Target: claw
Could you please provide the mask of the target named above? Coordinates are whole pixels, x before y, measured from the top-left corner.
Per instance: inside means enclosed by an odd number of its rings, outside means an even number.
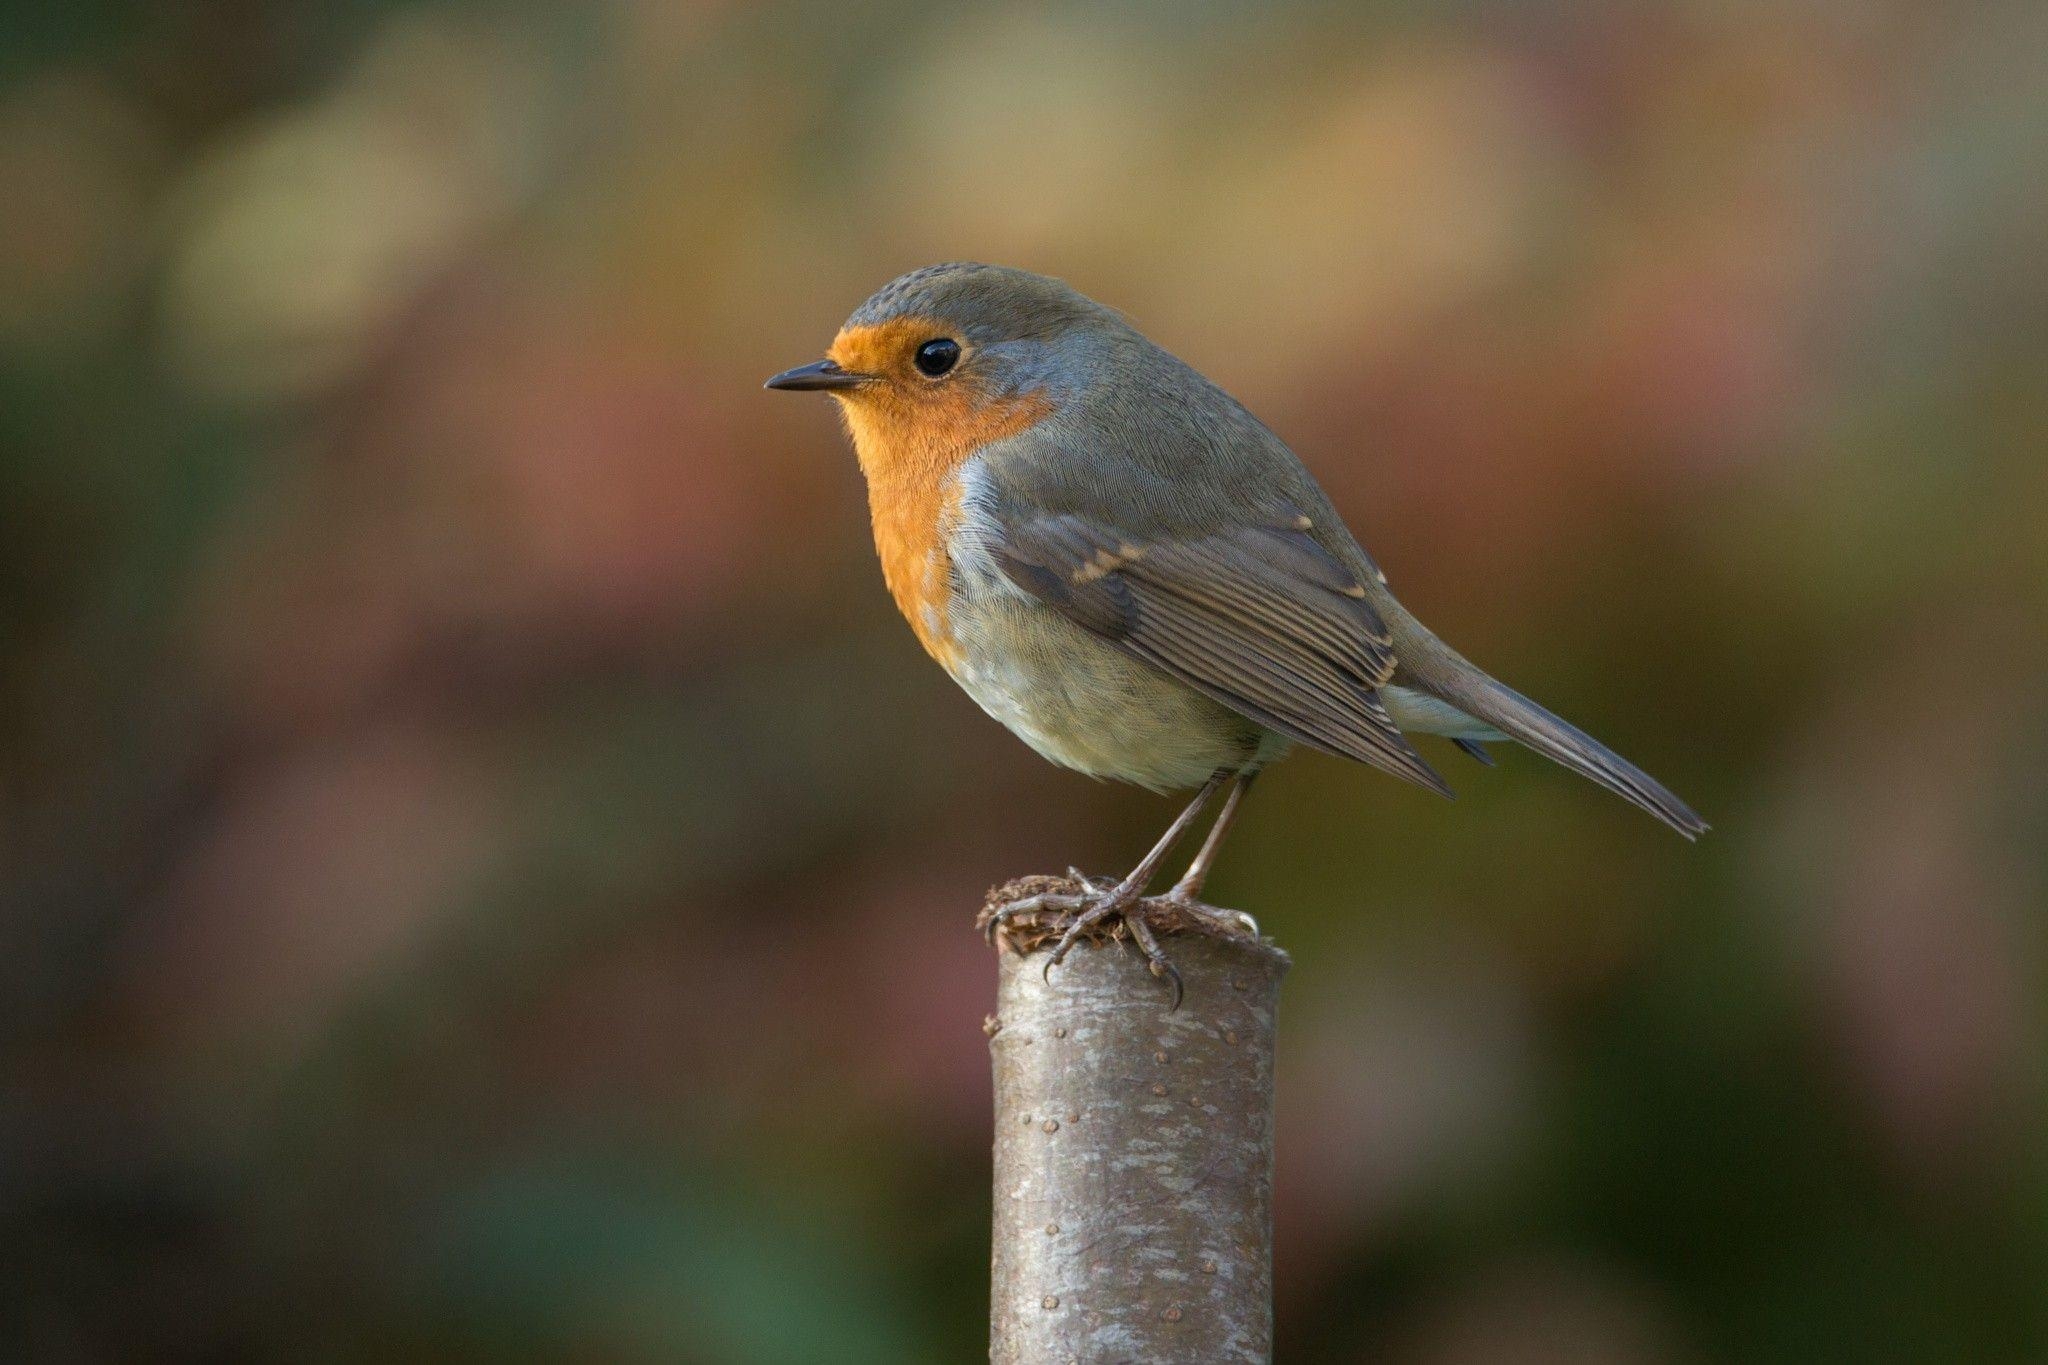
[[[984,931],[987,942],[994,947],[999,930],[1015,917],[1050,910],[1069,912],[1088,904],[1083,898],[1059,893],[1041,893],[998,907],[990,916]]]
[[[1048,956],[1046,970],[1048,982],[1050,969],[1062,963],[1079,935],[1093,920],[1085,913],[1082,917],[1077,917],[1066,929]]]
[[[1180,974],[1170,961],[1163,957],[1149,964],[1154,976],[1164,976],[1169,980],[1172,988],[1173,996],[1169,1009],[1169,1013],[1177,1012],[1184,999],[1184,985]]]
[[[1124,917],[1127,924],[1132,921],[1125,915],[1139,900],[1138,890],[1120,882],[1116,887],[1087,904],[1066,926],[1059,940],[1048,956],[1044,971],[1047,982],[1051,968],[1061,964],[1083,932],[1098,921],[1113,915]]]
[[[1184,998],[1184,986],[1181,976],[1160,947],[1150,925],[1146,923],[1142,915],[1127,915],[1125,920],[1132,937],[1147,958],[1149,969],[1154,976],[1169,979],[1173,989],[1173,999],[1168,1013],[1177,1012]]]
[[[1207,921],[1222,930],[1244,934],[1254,939],[1261,937],[1261,928],[1253,915],[1237,910],[1226,910],[1207,905],[1176,887],[1161,898],[1174,904],[1187,914]]]
[[[984,929],[985,939],[992,948],[996,943],[1000,929],[1011,919],[1020,914],[1037,907],[1031,903],[1038,901],[1039,897],[1031,897],[1024,901],[1014,902],[998,907],[989,917]]]

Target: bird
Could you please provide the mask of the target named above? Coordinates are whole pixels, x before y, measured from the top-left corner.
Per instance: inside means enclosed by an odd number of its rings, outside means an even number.
[[[1043,969],[1049,974],[1089,926],[1119,918],[1156,973],[1181,986],[1149,920],[1170,909],[1220,932],[1243,931],[1246,919],[1201,903],[1203,885],[1258,773],[1297,746],[1360,761],[1446,797],[1452,790],[1408,738],[1437,735],[1491,766],[1486,744],[1514,740],[1626,799],[1691,840],[1709,827],[1665,786],[1596,740],[1467,662],[1405,609],[1300,458],[1243,405],[1111,309],[1057,279],[1016,268],[958,261],[915,269],[884,285],[849,315],[822,359],[772,376],[767,389],[825,393],[835,400],[866,482],[874,539],[886,586],[923,648],[985,711],[1050,762],[1096,777],[1195,795],[1125,878],[1083,878],[1078,891],[1042,893],[1000,908],[989,929],[1020,914],[1057,913],[1060,935]],[[1226,788],[1221,810],[1184,874],[1162,898],[1145,894],[1180,840]]]

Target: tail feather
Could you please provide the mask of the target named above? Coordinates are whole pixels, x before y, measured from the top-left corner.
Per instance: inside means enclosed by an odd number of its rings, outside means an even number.
[[[1472,675],[1450,700],[1469,713],[1492,724],[1516,740],[1643,809],[1689,839],[1695,839],[1710,827],[1681,799],[1648,774],[1584,732],[1502,684],[1472,668]]]
[[[1414,649],[1402,660],[1411,685],[1500,730],[1504,734],[1643,809],[1691,840],[1710,827],[1684,802],[1655,779],[1589,735],[1497,681],[1441,644],[1404,614],[1402,624],[1421,647]]]
[[[1451,741],[1454,745],[1473,759],[1485,766],[1491,767],[1496,766],[1497,760],[1476,740],[1462,737],[1452,737]]]
[[[1392,631],[1400,686],[1418,690],[1491,727],[1636,805],[1687,838],[1695,839],[1710,828],[1687,804],[1651,776],[1587,734],[1486,674],[1435,637],[1381,583],[1372,601]]]

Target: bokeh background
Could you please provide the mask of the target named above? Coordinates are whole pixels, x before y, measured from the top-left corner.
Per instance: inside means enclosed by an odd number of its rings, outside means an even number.
[[[1525,754],[1489,773],[1438,747],[1457,805],[1316,755],[1266,779],[1212,888],[1292,948],[1281,1075],[1281,1355],[1290,1361],[2015,1361],[2048,1357],[2048,1151],[2043,1128],[2048,848],[2048,9],[2036,3],[908,5],[162,0],[6,6],[0,77],[0,1355],[20,1360],[958,1361],[984,1352],[989,960],[969,922],[985,886],[1026,871],[1123,868],[1173,806],[1046,767],[954,690],[894,616],[872,558],[861,482],[826,401],[761,392],[769,372],[814,358],[855,303],[904,268],[963,256],[1045,269],[1108,301],[1239,395],[1296,445],[1417,611],[1470,655],[1644,762],[1716,824],[1698,847]]]

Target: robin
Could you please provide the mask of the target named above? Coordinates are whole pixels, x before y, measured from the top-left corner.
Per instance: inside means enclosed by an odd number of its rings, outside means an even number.
[[[1690,839],[1708,828],[1676,795],[1605,746],[1467,662],[1407,612],[1297,456],[1238,401],[1104,307],[1055,279],[1011,268],[957,262],[918,269],[885,285],[851,315],[822,360],[772,377],[768,389],[827,392],[838,402],[868,486],[874,535],[887,587],[924,648],[981,707],[1052,763],[1159,791],[1196,789],[1194,798],[1126,878],[1018,901],[997,915],[1058,911],[1064,930],[1046,965],[1049,972],[1090,925],[1118,916],[1157,972],[1177,980],[1146,919],[1165,902],[1183,915],[1230,929],[1232,918],[1199,902],[1202,885],[1257,773],[1297,744],[1358,760],[1449,797],[1451,790],[1406,736],[1441,735],[1489,766],[1486,743],[1513,739],[1634,803]],[[1143,895],[1176,844],[1226,785],[1223,809],[1185,874],[1162,899]]]

